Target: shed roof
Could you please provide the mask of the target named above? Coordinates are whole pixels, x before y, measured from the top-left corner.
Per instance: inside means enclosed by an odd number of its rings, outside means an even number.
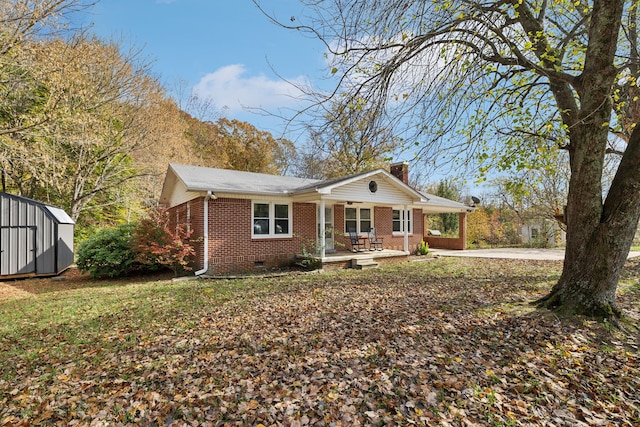
[[[76,224],[73,220],[63,209],[47,205],[42,206],[49,212],[58,223],[63,224]]]
[[[8,193],[1,193],[6,197],[21,201],[28,204],[36,206],[40,208],[51,218],[58,224],[75,224],[75,222],[63,209],[56,207],[28,198]]]

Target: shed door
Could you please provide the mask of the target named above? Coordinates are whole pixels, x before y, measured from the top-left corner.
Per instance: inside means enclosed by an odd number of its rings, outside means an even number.
[[[0,275],[8,275],[36,273],[36,227],[32,226],[6,226],[0,228]]]

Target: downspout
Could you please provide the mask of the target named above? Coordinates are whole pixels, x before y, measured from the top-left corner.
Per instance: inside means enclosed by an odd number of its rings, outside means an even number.
[[[320,247],[321,249],[320,254],[321,260],[324,260],[326,256],[326,247],[325,224],[326,220],[325,213],[325,208],[326,204],[324,199],[321,199],[320,204],[320,209],[319,207],[320,213],[319,217],[320,233]]]
[[[404,252],[409,252],[409,212],[408,207],[409,206],[405,205],[403,206],[404,212],[404,243],[403,241]]]
[[[202,269],[197,271],[194,273],[196,276],[200,276],[208,271],[208,261],[209,257],[208,252],[208,242],[209,238],[208,233],[209,227],[208,214],[208,210],[209,200],[215,200],[216,196],[209,190],[204,198],[203,215],[204,215],[203,222],[203,228],[204,226],[203,234],[204,256],[204,265]]]

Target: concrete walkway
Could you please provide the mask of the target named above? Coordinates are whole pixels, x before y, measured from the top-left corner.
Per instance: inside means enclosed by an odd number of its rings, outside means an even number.
[[[493,248],[491,249],[475,249],[459,250],[429,249],[433,255],[446,256],[486,258],[511,259],[542,260],[564,260],[564,249],[549,249],[527,248]],[[640,252],[630,252],[628,258],[640,256]]]

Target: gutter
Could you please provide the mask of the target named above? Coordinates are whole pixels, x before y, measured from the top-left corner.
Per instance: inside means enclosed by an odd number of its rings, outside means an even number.
[[[195,276],[199,276],[206,273],[209,267],[208,264],[209,257],[208,250],[208,242],[209,238],[208,231],[209,230],[208,211],[209,200],[215,200],[217,197],[213,194],[211,190],[207,190],[207,194],[204,198],[203,215],[203,228],[204,226],[203,234],[204,256],[204,265],[202,269],[195,272]]]

